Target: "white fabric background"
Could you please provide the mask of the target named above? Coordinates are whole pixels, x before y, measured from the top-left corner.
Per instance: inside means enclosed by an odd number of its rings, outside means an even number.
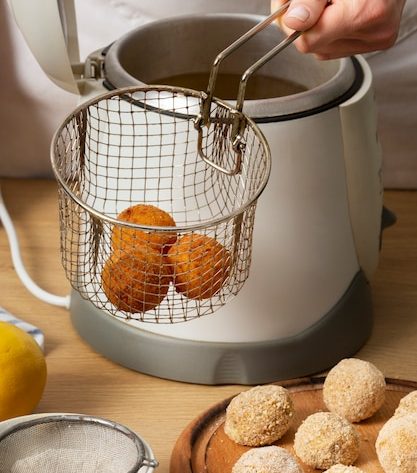
[[[395,46],[389,50],[371,54],[367,58],[373,71],[374,83],[379,115],[379,138],[382,146],[384,179],[385,187],[394,188],[406,188],[417,189],[417,0],[408,0],[405,6],[400,32]]]
[[[0,0],[0,59],[1,63],[0,82],[0,176],[29,177],[52,176],[49,161],[49,145],[53,133],[62,120],[77,104],[77,97],[63,91],[49,81],[34,59],[12,17],[6,0]],[[384,167],[384,180],[386,187],[404,187],[417,188],[417,0],[408,0],[398,43],[392,50],[371,55],[369,61],[374,71],[379,117],[379,134],[383,149]],[[158,18],[197,12],[249,12],[268,14],[270,0],[75,0],[81,53],[83,59],[89,53],[108,44],[135,27]]]

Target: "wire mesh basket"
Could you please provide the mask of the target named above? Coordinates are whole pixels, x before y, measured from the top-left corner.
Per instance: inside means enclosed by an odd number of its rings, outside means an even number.
[[[216,311],[240,291],[249,275],[256,204],[270,176],[271,158],[267,142],[255,123],[242,113],[247,82],[254,72],[289,45],[301,34],[296,30],[248,68],[241,77],[235,108],[214,96],[215,84],[221,62],[259,32],[279,18],[289,6],[289,0],[217,55],[213,64],[206,92],[167,86],[131,87],[110,92],[83,104],[66,119],[55,135],[52,145],[52,166],[58,182],[62,263],[72,287],[99,309],[117,317],[145,322],[168,323],[190,320]]]
[[[55,135],[52,147],[52,164],[58,183],[62,262],[71,286],[98,308],[118,317],[149,322],[169,322],[183,321],[214,312],[241,289],[249,273],[256,202],[268,180],[270,169],[270,153],[265,139],[253,122],[222,101],[211,99],[208,126],[199,126],[200,112],[206,94],[186,89],[160,86],[154,87],[121,89],[108,93],[82,105],[67,118]],[[239,136],[232,138],[237,119],[239,119]]]

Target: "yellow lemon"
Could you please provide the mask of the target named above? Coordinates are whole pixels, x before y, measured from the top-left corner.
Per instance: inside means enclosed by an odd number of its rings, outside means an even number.
[[[4,322],[0,322],[0,421],[22,415],[30,414],[36,407],[43,393],[46,381],[47,372],[45,359],[41,349],[32,337],[22,330],[10,324]]]

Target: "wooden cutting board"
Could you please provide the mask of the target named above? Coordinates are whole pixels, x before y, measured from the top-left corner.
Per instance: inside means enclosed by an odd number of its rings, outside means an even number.
[[[231,473],[233,465],[242,454],[250,448],[237,444],[228,438],[223,429],[225,410],[232,398],[228,398],[210,408],[190,423],[179,437],[175,445],[171,456],[170,473]],[[369,473],[384,473],[377,459],[374,445],[379,431],[382,426],[393,414],[401,398],[409,392],[417,389],[417,382],[387,379],[387,386],[386,401],[380,410],[372,417],[355,425],[361,436],[361,443],[360,456],[354,465]],[[318,378],[306,378],[278,383],[289,390],[294,403],[296,415],[292,427],[276,444],[287,449],[294,454],[293,447],[294,434],[301,423],[307,416],[315,412],[327,410],[322,399],[323,376]],[[305,473],[312,473],[318,471],[299,462]]]

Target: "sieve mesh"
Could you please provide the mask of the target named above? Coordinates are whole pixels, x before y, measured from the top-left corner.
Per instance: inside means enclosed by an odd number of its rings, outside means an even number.
[[[143,465],[156,465],[156,462],[146,460],[144,446],[140,439],[132,432],[123,426],[101,419],[78,416],[68,416],[58,417],[50,416],[18,424],[0,438],[0,472],[5,473],[112,473],[129,473],[138,472]]]

